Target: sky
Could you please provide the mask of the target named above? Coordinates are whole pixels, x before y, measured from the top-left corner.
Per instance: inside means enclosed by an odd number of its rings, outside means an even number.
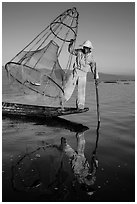
[[[75,7],[79,13],[79,19],[78,36],[76,42],[76,48],[86,40],[90,40],[92,42],[94,49],[93,55],[95,60],[97,64],[98,71],[101,72],[111,74],[120,74],[133,75],[135,72],[135,3],[133,2],[3,2],[2,5],[2,63],[3,65],[10,60],[21,50],[38,34],[47,26],[59,15],[69,8]]]

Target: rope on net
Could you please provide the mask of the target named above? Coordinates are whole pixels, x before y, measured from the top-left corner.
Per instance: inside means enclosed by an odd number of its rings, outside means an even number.
[[[43,41],[38,47],[32,54],[24,64],[25,65],[29,62],[33,55],[38,51],[39,51],[39,50],[48,38],[51,34],[51,32],[48,34],[49,30],[48,32],[42,36],[39,40],[39,41],[36,42],[36,44],[33,44],[35,45],[31,48],[30,49],[28,52],[31,52],[34,47],[46,36],[47,33],[48,35],[47,36]],[[23,62],[24,58],[25,59],[27,55],[27,52],[24,56],[23,61],[21,58],[21,62]],[[57,28],[58,30],[59,25],[54,28],[56,32]],[[35,64],[33,68],[37,67],[36,66]],[[44,53],[45,53],[47,49],[46,49]]]
[[[48,38],[52,33],[51,29],[49,34],[40,45],[36,50],[35,52],[36,52],[41,48],[39,47],[43,47],[42,46]],[[44,54],[47,50],[46,48],[45,50],[44,50],[42,55],[36,63],[33,68],[35,68],[38,63],[43,56]],[[56,25],[56,28],[55,26],[54,31],[56,31],[60,26],[61,25]],[[62,25],[60,29],[58,32],[59,33],[63,27]],[[63,21],[66,17],[66,15],[65,15],[62,20]],[[54,40],[55,36],[54,37],[52,40]],[[33,56],[32,54],[31,58]],[[28,59],[28,61],[29,61],[29,60]]]
[[[68,69],[69,71],[70,69],[70,68],[72,60],[73,55],[70,53],[69,59],[67,65],[67,66],[66,73]],[[77,18],[76,27],[76,35],[77,37],[78,27],[78,20]],[[73,45],[73,49],[74,49],[76,41],[74,41]]]
[[[29,58],[24,64],[24,65],[30,60],[34,53],[38,51],[40,48],[45,42],[48,38],[53,32],[50,28],[34,45],[30,48],[28,52],[32,51],[33,49],[42,39],[43,38],[47,35],[47,36],[44,40],[32,54]],[[57,17],[51,24],[54,24],[55,25],[52,25],[57,27],[54,28],[54,32],[59,28],[60,24],[58,25],[55,24],[54,23],[55,21],[59,19],[61,20],[61,18],[64,14],[64,18],[63,16],[62,21],[63,22],[67,15],[67,12],[64,12],[64,13]],[[33,38],[35,39],[29,43],[25,48],[14,57],[14,59],[30,45],[44,32],[50,27],[50,25],[44,29],[40,34],[35,37],[37,38]],[[27,54],[27,52],[22,59],[20,59],[18,63],[22,63],[25,58],[26,58]],[[48,35],[49,30],[50,32]],[[13,60],[12,58],[11,62]]]
[[[54,82],[57,86],[57,84],[52,78],[51,80],[51,76],[54,70],[55,66],[57,60],[56,60],[53,66],[53,69],[52,69],[50,74],[49,75],[46,79],[45,85],[44,92],[46,91],[47,84],[50,79],[53,83]],[[33,68],[35,68],[39,61],[40,61],[44,54],[47,50],[49,46],[43,51],[43,53],[35,64]],[[57,36],[62,29],[63,28],[63,24],[61,24],[61,27],[60,25],[60,23],[57,27],[56,25],[56,29],[54,30],[56,30],[60,27],[60,28],[57,34]],[[68,17],[67,14],[63,17],[62,21],[64,21],[65,18]],[[59,89],[60,87],[63,93],[63,89],[59,86]],[[52,39],[53,41],[56,37],[55,35],[54,38]],[[58,57],[60,55],[57,55],[57,59]],[[42,45],[44,43],[43,41]],[[63,49],[63,44],[62,47]],[[51,32],[52,34],[52,31]],[[61,50],[60,51],[61,53]]]
[[[57,58],[59,57],[60,53],[61,53],[65,43],[68,35],[70,31],[71,26],[73,25],[74,19],[73,17],[72,20],[69,26],[66,27],[68,27],[68,31],[67,31],[64,39],[61,47],[58,53]],[[53,66],[53,68],[50,74],[50,76],[51,76],[55,68],[55,66]],[[47,80],[45,88],[46,91],[46,88],[48,80]],[[56,33],[55,38],[56,38],[58,34],[57,34]],[[54,64],[55,65],[56,64],[56,60]],[[52,79],[48,77],[49,80]],[[62,26],[63,28],[64,23]],[[61,31],[57,32],[59,33]],[[72,58],[69,59],[72,60]],[[71,60],[70,63],[71,65]],[[69,54],[69,56],[70,56],[70,55]],[[64,91],[63,90],[63,92],[64,92]]]
[[[48,48],[44,50],[43,53],[35,64],[33,68],[37,67],[36,66],[39,62],[47,50],[49,48],[47,47]],[[50,35],[51,34],[49,34],[46,39],[42,42],[38,49],[42,46]],[[63,27],[63,24],[60,28],[61,29],[57,32],[59,33]],[[60,25],[59,24],[55,30],[57,30],[58,29]],[[55,37],[56,36],[54,36],[53,41]],[[67,16],[63,17],[66,18],[66,17]]]

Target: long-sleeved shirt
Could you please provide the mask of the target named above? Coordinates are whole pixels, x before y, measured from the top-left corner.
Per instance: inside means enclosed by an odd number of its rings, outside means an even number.
[[[88,72],[91,70],[94,75],[95,67],[95,61],[94,61],[92,52],[85,54],[84,54],[82,49],[74,49],[73,47],[73,43],[70,43],[68,49],[68,50],[71,54],[76,56],[76,62],[75,62],[73,67],[87,73]],[[99,78],[98,73],[96,70],[96,79],[98,79]]]

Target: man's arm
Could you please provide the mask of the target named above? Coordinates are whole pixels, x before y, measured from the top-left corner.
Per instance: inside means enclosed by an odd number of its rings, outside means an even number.
[[[91,71],[94,76],[95,77],[93,78],[98,80],[99,78],[98,72],[96,68],[96,62],[94,61],[93,60],[90,64]]]

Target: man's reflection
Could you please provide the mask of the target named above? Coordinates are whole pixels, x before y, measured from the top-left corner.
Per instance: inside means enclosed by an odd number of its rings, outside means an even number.
[[[92,195],[94,191],[94,186],[96,179],[96,174],[98,166],[98,161],[96,157],[96,152],[99,135],[97,133],[97,138],[95,148],[92,155],[90,164],[84,154],[85,148],[85,142],[84,131],[76,132],[76,136],[77,146],[75,151],[67,142],[66,138],[62,137],[60,145],[50,144],[43,142],[42,145],[32,152],[28,152],[19,158],[19,160],[14,163],[12,167],[12,180],[11,178],[12,186],[15,191],[25,191],[29,192],[34,191],[43,193],[44,195],[48,194],[50,196],[49,200],[56,200],[56,196],[61,198],[66,197],[71,195],[71,191],[79,185],[80,189],[85,192],[89,195]],[[72,170],[71,173],[68,167],[69,164]],[[66,162],[66,157],[68,158]],[[21,182],[18,181],[21,179]],[[23,187],[20,186],[23,185]]]
[[[90,166],[88,161],[86,158],[84,153],[85,147],[85,143],[84,132],[82,133],[78,133],[76,134],[77,144],[77,149],[75,150],[68,144],[65,138],[61,138],[61,144],[63,148],[62,148],[66,155],[68,156],[70,163],[72,169],[75,177],[76,178],[78,183],[80,184],[83,189],[88,191],[92,189],[89,188],[93,187],[94,184],[96,180],[96,173],[98,166],[98,161],[95,154],[92,155],[92,169],[91,166]]]

